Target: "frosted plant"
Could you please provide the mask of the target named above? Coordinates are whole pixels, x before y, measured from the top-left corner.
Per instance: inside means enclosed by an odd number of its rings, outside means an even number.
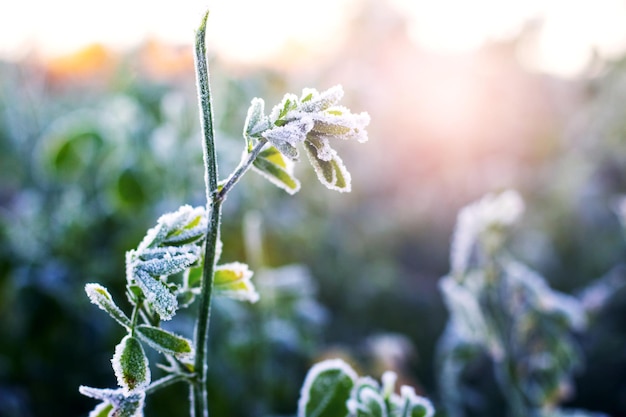
[[[289,94],[268,115],[264,115],[264,101],[257,98],[253,100],[244,125],[245,148],[240,163],[225,181],[219,181],[213,127],[212,107],[205,45],[206,13],[196,34],[195,59],[203,146],[207,207],[184,206],[160,217],[136,248],[126,253],[126,296],[132,308],[129,315],[115,302],[107,289],[96,283],[87,284],[85,289],[90,301],[109,314],[127,332],[116,347],[111,361],[118,387],[113,389],[101,389],[82,386],[78,389],[82,394],[102,401],[91,413],[89,417],[143,417],[143,406],[147,395],[176,382],[183,381],[189,385],[191,398],[190,415],[196,417],[208,417],[207,376],[207,353],[212,295],[225,296],[241,301],[254,302],[260,298],[252,282],[253,273],[246,264],[239,262],[218,265],[221,251],[220,234],[222,204],[233,186],[252,168],[289,193],[294,193],[300,189],[300,182],[293,177],[293,164],[299,157],[298,147],[303,146],[321,182],[331,190],[350,191],[350,175],[332,146],[333,141],[354,139],[359,142],[366,142],[369,117],[366,113],[354,114],[338,104],[344,92],[339,85],[320,93],[313,89],[305,89],[300,97]],[[339,417],[350,408],[354,416],[379,415],[366,410],[370,396],[386,403],[385,415],[430,417],[433,412],[429,402],[418,396],[409,388],[403,386],[400,397],[392,393],[388,383],[380,393],[370,382],[357,381],[354,373],[341,364],[337,373],[331,370],[332,366],[317,365],[304,383],[301,416]],[[198,300],[195,331],[192,339],[178,335],[162,327],[162,323],[173,319],[179,309],[188,307]],[[166,375],[153,381],[146,348],[155,349],[167,362],[159,365]],[[333,385],[346,388],[329,403],[327,397]],[[355,384],[364,388],[355,390],[352,399],[349,392]],[[329,372],[339,379],[326,378]],[[309,409],[329,411],[309,413]]]
[[[267,149],[255,163],[255,168],[290,193],[297,192],[301,185],[292,175],[292,161],[297,160],[299,155],[297,145],[302,144],[319,179],[328,188],[344,192],[351,190],[351,177],[337,153],[331,146],[331,142],[338,139],[348,140],[352,139],[362,142],[367,141],[368,137],[365,128],[369,123],[369,117],[367,113],[352,114],[349,109],[338,105],[344,93],[341,86],[335,86],[321,93],[314,89],[304,89],[300,98],[292,94],[285,95],[282,101],[274,107],[268,117],[264,113],[264,100],[257,98],[253,99],[245,122],[244,135],[248,142],[248,149],[253,149],[267,140],[275,149]]]
[[[370,377],[358,377],[357,373],[344,361],[337,359],[331,359],[316,364],[310,369],[304,382],[298,407],[298,417],[434,417],[434,408],[429,400],[416,394],[413,388],[404,385],[400,389],[400,396],[395,392],[396,374],[390,371],[385,372],[382,377],[382,386],[376,381]]]
[[[492,361],[496,379],[507,402],[507,415],[512,417],[566,415],[570,412],[558,409],[558,405],[571,391],[573,374],[582,362],[573,334],[584,330],[587,320],[584,308],[576,298],[552,290],[541,276],[511,256],[505,247],[510,231],[522,214],[523,204],[521,197],[513,190],[498,194],[492,194],[462,209],[459,214],[452,244],[450,274],[441,279],[440,286],[450,313],[450,320],[439,347],[441,393],[450,417],[465,416],[462,393],[468,389],[462,383],[462,373],[475,358],[485,355]],[[578,410],[575,415],[591,415]]]

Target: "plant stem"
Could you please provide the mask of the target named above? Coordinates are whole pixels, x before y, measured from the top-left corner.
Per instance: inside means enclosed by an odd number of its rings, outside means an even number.
[[[215,263],[215,257],[221,219],[221,204],[222,200],[218,195],[218,177],[214,138],[213,117],[212,112],[208,65],[206,57],[205,36],[208,11],[203,18],[201,24],[196,33],[195,62],[201,126],[203,138],[203,148],[208,217],[208,227],[206,235],[204,263],[198,315],[195,331],[195,359],[194,368],[196,375],[191,387],[191,406],[190,413],[192,417],[208,417],[208,403],[206,385],[207,355],[211,301]]]
[[[242,158],[238,166],[232,174],[228,178],[225,183],[219,191],[218,195],[219,199],[223,200],[232,187],[239,181],[245,172],[249,169],[256,158],[260,153],[263,149],[267,142],[267,139],[261,138],[254,148]]]
[[[145,394],[148,395],[153,393],[160,389],[164,388],[177,382],[185,379],[185,375],[175,374],[170,374],[151,383],[145,390]]]

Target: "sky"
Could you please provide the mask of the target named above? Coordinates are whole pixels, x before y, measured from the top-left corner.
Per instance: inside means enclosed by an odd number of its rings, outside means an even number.
[[[138,44],[148,37],[183,45],[191,43],[194,31],[205,8],[210,7],[211,15],[208,33],[217,52],[228,59],[255,64],[285,51],[295,44],[313,49],[322,49],[339,36],[356,7],[371,0],[178,0],[174,2],[160,2],[140,0],[109,0],[102,2],[79,0],[21,0],[17,2],[4,1],[0,8],[0,58],[18,59],[33,51],[48,57],[67,54],[92,43],[100,43],[113,48],[124,49]],[[520,59],[535,69],[567,77],[576,76],[584,70],[594,54],[611,59],[626,50],[626,0],[378,0],[388,2],[403,13],[409,21],[409,34],[417,46],[443,54],[471,53],[487,41],[510,38],[526,28],[535,27],[535,41],[523,48]]]

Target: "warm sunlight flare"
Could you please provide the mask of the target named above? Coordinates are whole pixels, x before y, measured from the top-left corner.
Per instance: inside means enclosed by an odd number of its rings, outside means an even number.
[[[489,41],[500,41],[512,39],[522,32],[530,34],[531,41],[521,48],[521,60],[532,68],[567,77],[579,75],[589,64],[595,53],[604,58],[612,58],[626,47],[626,3],[620,0],[606,0],[594,1],[586,0],[518,1],[478,0],[470,2],[462,0],[390,0],[410,16],[408,30],[413,40],[422,47],[444,54],[472,52]]]
[[[578,76],[589,64],[595,52],[602,57],[612,57],[626,48],[626,3],[620,0],[588,0],[516,1],[478,0],[470,2],[459,0],[388,0],[407,17],[409,34],[418,46],[442,54],[470,53],[489,41],[511,39],[522,31],[531,34],[520,48],[520,60],[531,68],[563,76]],[[48,2],[40,0],[26,0],[0,6],[0,56],[16,59],[34,50],[46,57],[69,53],[93,43],[100,43],[116,48],[124,48],[137,45],[148,37],[181,44],[190,44],[191,29],[205,6],[194,0],[180,0],[174,3],[131,2],[119,0],[98,3],[63,0]],[[361,3],[357,0],[326,0],[310,1],[271,0],[262,2],[246,0],[212,1],[210,7],[215,18],[208,29],[208,34],[214,41],[214,50],[227,60],[253,65],[270,61],[281,64],[293,63],[304,58],[315,59],[333,51],[341,41],[344,29],[350,24],[352,11]],[[255,28],[253,36],[244,28]]]

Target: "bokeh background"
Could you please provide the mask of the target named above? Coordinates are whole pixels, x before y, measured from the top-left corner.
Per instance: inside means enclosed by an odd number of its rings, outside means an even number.
[[[600,280],[618,283],[624,279],[625,240],[613,204],[626,190],[626,8],[624,1],[303,0],[146,2],[142,1],[75,2],[27,0],[0,4],[0,416],[86,416],[95,402],[78,394],[78,385],[114,386],[109,360],[123,331],[84,296],[84,283],[97,281],[109,288],[121,305],[124,300],[124,252],[135,247],[160,214],[184,204],[203,205],[204,191],[192,51],[194,31],[206,6],[210,7],[208,41],[222,177],[236,165],[244,144],[240,130],[251,98],[259,96],[270,106],[288,92],[343,84],[346,103],[353,111],[368,111],[372,119],[367,144],[342,143],[338,149],[353,177],[353,193],[342,195],[322,188],[305,161],[296,167],[303,189],[293,198],[250,172],[225,203],[223,260],[249,262],[255,269],[262,300],[253,306],[217,301],[212,322],[211,405],[213,415],[238,416],[294,415],[301,383],[310,364],[324,357],[342,356],[364,373],[379,377],[383,369],[395,369],[404,381],[439,403],[435,349],[447,319],[437,282],[448,270],[449,243],[458,209],[488,192],[514,187],[522,193],[528,207],[511,249],[559,290],[576,295]],[[618,284],[580,340],[587,364],[576,379],[576,389],[567,405],[626,416],[626,295]],[[183,386],[174,386],[147,401],[147,416],[184,415],[187,395]],[[181,313],[171,327],[190,335],[192,318]]]

